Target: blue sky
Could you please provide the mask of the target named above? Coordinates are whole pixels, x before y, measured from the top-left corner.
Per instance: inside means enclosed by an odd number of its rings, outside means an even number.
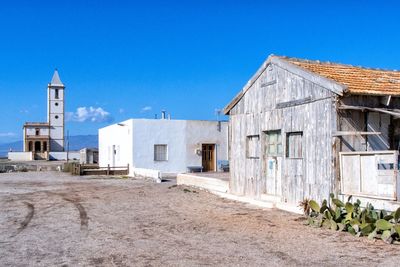
[[[75,120],[66,122],[71,135],[98,133],[97,129],[111,123],[133,117],[152,118],[163,109],[171,113],[172,118],[183,119],[215,119],[215,109],[223,108],[243,86],[269,54],[273,54],[391,69],[400,69],[400,55],[399,51],[400,5],[392,1],[293,1],[201,1],[3,1],[0,8],[0,118],[0,143],[22,138],[22,126],[25,121],[46,121],[46,85],[50,81],[54,68],[58,68],[61,79],[65,84],[67,97],[66,111],[75,113]],[[93,111],[78,118],[76,109],[89,110]]]

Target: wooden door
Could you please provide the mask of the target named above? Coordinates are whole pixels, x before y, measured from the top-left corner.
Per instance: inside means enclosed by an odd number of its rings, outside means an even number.
[[[265,132],[265,146],[263,160],[264,158],[265,174],[265,193],[269,195],[281,196],[282,192],[282,179],[281,181],[282,173],[282,153],[283,155],[282,146],[282,139],[280,129],[275,131],[271,131]]]
[[[205,172],[212,171],[216,171],[215,168],[215,145],[213,144],[203,144],[202,147],[202,163],[203,171]]]

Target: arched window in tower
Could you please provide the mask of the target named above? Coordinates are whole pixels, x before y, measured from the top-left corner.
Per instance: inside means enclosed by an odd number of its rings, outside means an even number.
[[[55,99],[59,99],[59,89],[55,89]]]

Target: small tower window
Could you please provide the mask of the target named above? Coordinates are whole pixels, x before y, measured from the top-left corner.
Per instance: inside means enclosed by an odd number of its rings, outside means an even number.
[[[59,89],[55,89],[55,99],[59,99]]]
[[[59,105],[57,101],[55,104],[55,106],[58,106]]]
[[[60,117],[57,115],[56,114],[55,119],[58,119]]]

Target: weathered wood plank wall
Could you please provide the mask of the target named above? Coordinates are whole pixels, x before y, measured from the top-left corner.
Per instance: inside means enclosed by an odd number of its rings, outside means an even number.
[[[230,150],[231,174],[230,189],[232,193],[251,196],[257,198],[266,193],[265,131],[276,130],[281,130],[282,137],[283,151],[286,151],[286,133],[299,131],[303,132],[302,145],[302,158],[298,159],[287,158],[283,154],[282,163],[282,201],[295,204],[307,197],[318,199],[326,198],[335,187],[335,176],[336,160],[333,152],[336,142],[332,135],[333,130],[336,130],[336,95],[327,89],[291,72],[282,67],[271,63],[259,77],[243,97],[230,111]],[[250,135],[260,135],[261,154],[258,159],[246,159],[246,137]]]

